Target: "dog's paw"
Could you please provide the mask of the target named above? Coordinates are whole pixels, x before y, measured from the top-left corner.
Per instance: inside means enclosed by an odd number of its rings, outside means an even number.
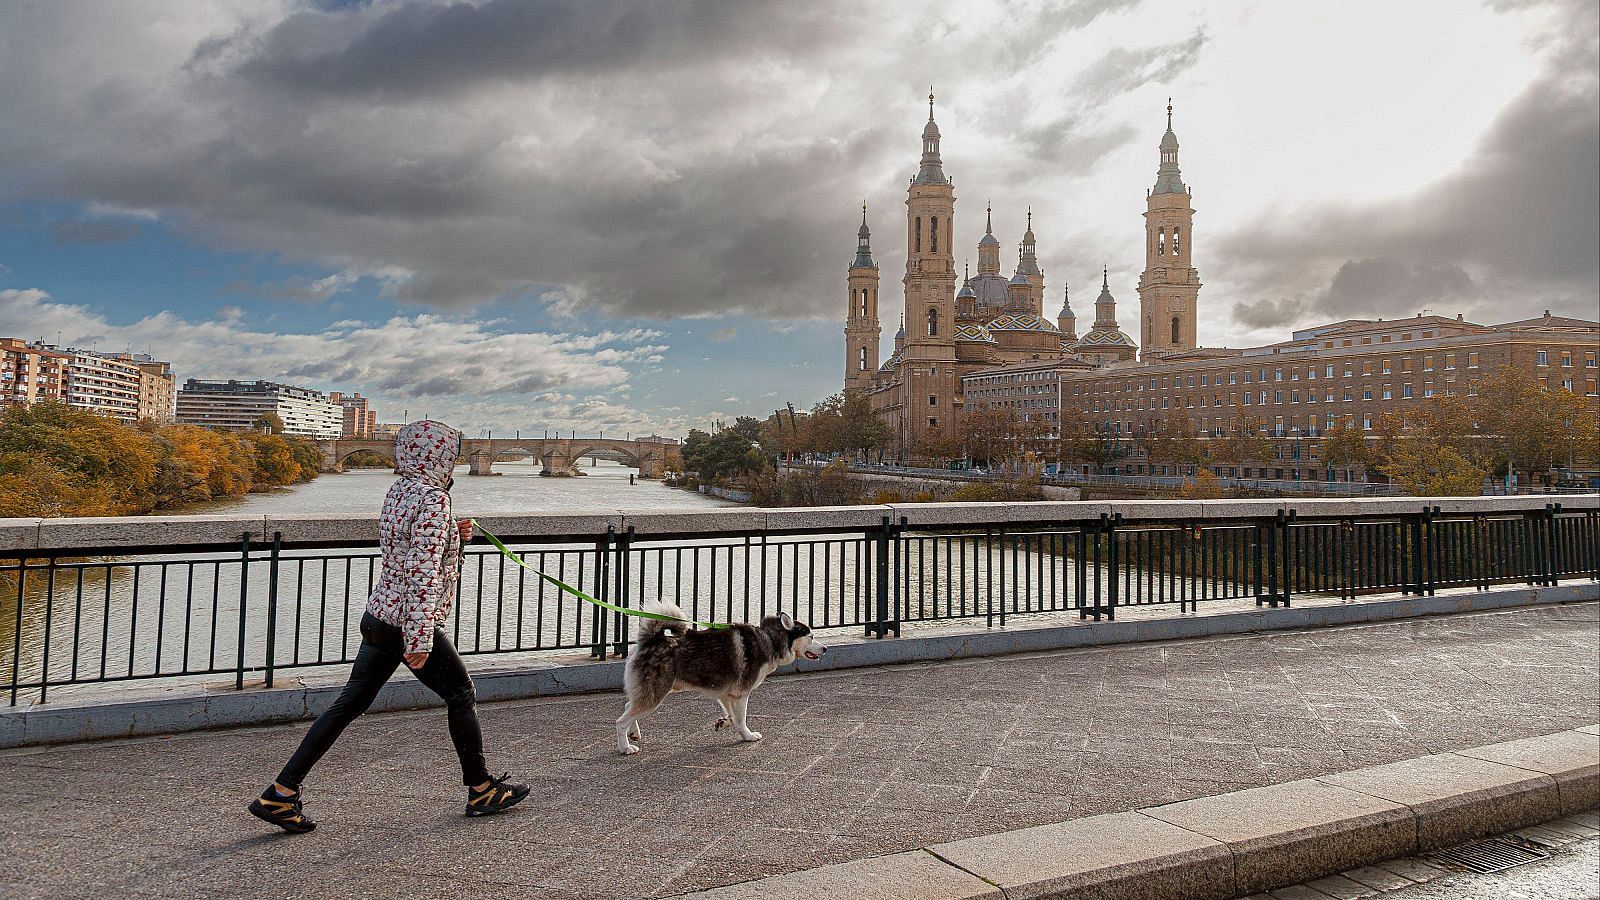
[[[618,749],[621,755],[632,755],[640,752],[640,748],[636,744],[629,743],[623,748]]]
[[[720,730],[733,726],[733,718],[724,716],[718,719],[714,723],[714,730]]]
[[[748,742],[756,742],[762,740],[763,736],[760,732],[750,731],[741,735],[741,740]]]

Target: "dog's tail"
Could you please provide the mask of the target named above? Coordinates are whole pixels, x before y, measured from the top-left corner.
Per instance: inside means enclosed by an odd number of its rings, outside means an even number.
[[[666,633],[678,636],[683,635],[688,629],[687,617],[678,605],[664,602],[650,602],[643,607],[643,611],[674,617],[670,620],[639,617],[638,639],[641,643]]]

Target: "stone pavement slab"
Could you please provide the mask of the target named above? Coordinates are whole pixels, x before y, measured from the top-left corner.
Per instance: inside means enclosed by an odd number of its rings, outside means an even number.
[[[820,673],[771,681],[751,701],[752,724],[767,740],[745,745],[712,728],[716,706],[702,698],[677,694],[644,722],[643,754],[618,757],[612,727],[621,698],[606,694],[483,704],[481,714],[494,771],[511,769],[534,787],[531,800],[506,816],[467,821],[442,713],[436,710],[374,714],[354,723],[307,782],[308,811],[322,826],[309,836],[270,835],[242,810],[304,734],[300,724],[0,752],[0,895],[9,897],[528,896],[557,899],[666,896],[1042,824],[1121,812],[1580,727],[1600,720],[1600,605],[1573,605],[1352,627]]]
[[[1144,814],[1226,843],[1234,857],[1237,892],[1252,893],[1292,885],[1326,873],[1414,853],[1417,845],[1414,819],[1402,805],[1308,779],[1191,800],[1147,810]]]
[[[1458,751],[1462,755],[1551,775],[1559,792],[1561,812],[1568,815],[1600,806],[1600,736],[1581,729]]]
[[[1548,775],[1448,752],[1318,778],[1320,782],[1405,805],[1416,815],[1416,848],[1424,853],[1560,816],[1560,804],[1555,782]]]
[[[1132,897],[1182,896],[1194,900],[1229,900],[1234,896],[1233,860],[1226,846],[1217,841],[1136,812],[1108,814],[972,838],[928,848],[933,854],[1004,889],[1007,900],[1070,896],[1084,900],[1115,900]]]

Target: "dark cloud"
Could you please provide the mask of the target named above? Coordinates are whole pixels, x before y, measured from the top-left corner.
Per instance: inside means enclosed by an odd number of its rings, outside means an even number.
[[[1234,309],[1234,318],[1245,327],[1264,329],[1295,325],[1308,317],[1333,320],[1349,318],[1400,317],[1431,308],[1435,313],[1476,303],[1483,295],[1483,289],[1460,266],[1419,264],[1388,257],[1347,261],[1339,267],[1327,289],[1309,297],[1262,299],[1237,303]]]
[[[1260,328],[1304,323],[1316,318],[1414,313],[1426,305],[1502,321],[1548,309],[1595,318],[1600,271],[1596,250],[1600,240],[1600,77],[1600,50],[1592,40],[1600,21],[1593,3],[1563,3],[1570,28],[1547,38],[1543,56],[1545,74],[1530,84],[1499,116],[1465,165],[1403,199],[1354,207],[1347,205],[1293,210],[1293,221],[1272,221],[1221,238],[1222,267],[1239,274],[1248,297],[1235,303],[1234,314],[1239,323]],[[1285,285],[1301,289],[1284,297]]]
[[[204,46],[193,61],[199,66],[241,55],[238,70],[247,80],[268,82],[296,94],[403,96],[460,90],[487,82],[537,79],[545,76],[602,73],[621,67],[642,67],[660,75],[663,70],[734,50],[747,57],[765,52],[790,53],[838,38],[848,22],[827,3],[793,3],[782,0],[656,0],[644,4],[622,0],[488,0],[482,3],[407,3],[354,10],[316,10],[293,14],[260,36],[245,34]]]
[[[139,236],[140,228],[136,223],[120,220],[90,220],[70,219],[53,222],[50,226],[51,234],[57,242],[62,244],[87,245],[118,243],[131,240]]]

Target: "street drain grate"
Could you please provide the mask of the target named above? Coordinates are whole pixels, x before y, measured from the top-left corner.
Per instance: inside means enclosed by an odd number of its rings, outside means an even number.
[[[1448,849],[1435,854],[1435,858],[1464,868],[1474,872],[1486,874],[1495,873],[1528,863],[1549,858],[1549,854],[1513,843],[1500,838],[1494,838]]]

